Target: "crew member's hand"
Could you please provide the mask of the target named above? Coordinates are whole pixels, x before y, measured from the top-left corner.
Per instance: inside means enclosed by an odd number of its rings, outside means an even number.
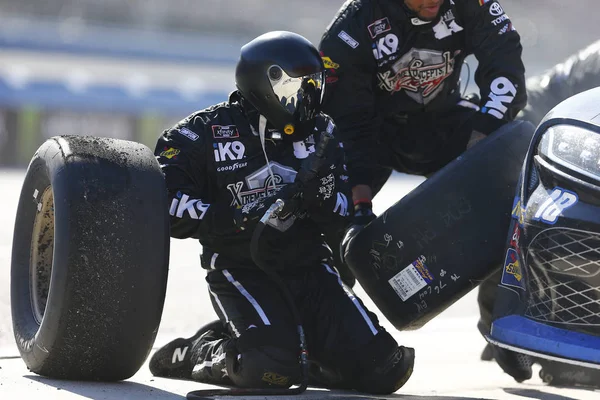
[[[473,113],[472,117],[470,119],[470,126],[473,133],[469,142],[470,143],[474,138],[483,136],[484,137],[488,136],[504,125],[507,121],[499,119],[489,114],[483,113],[479,111]]]
[[[470,148],[505,124],[507,122],[482,111],[480,107],[481,101],[479,96],[475,93],[471,93],[461,100],[457,105],[475,110],[472,115],[469,122],[468,121],[471,132],[466,149]]]
[[[311,218],[318,222],[325,222],[331,218],[334,214],[338,197],[336,185],[337,177],[335,171],[336,165],[332,163],[329,167],[329,171],[325,170],[317,177],[308,182],[303,186],[301,195],[302,203],[301,208],[306,211]],[[347,209],[347,199],[345,208]]]
[[[280,187],[276,190],[271,190],[268,196],[261,198],[237,208],[234,212],[234,223],[237,229],[241,231],[255,227],[258,222],[264,215],[268,209],[277,199],[281,198],[286,200],[292,198],[291,194],[292,189],[289,184],[288,186]]]
[[[356,203],[353,219],[351,224],[345,231],[341,244],[340,254],[343,262],[346,263],[346,258],[348,254],[350,244],[357,234],[368,224],[376,218],[376,216],[372,210],[372,203],[368,202]]]
[[[347,209],[348,199],[343,195],[344,210],[335,209],[340,195],[338,192],[344,189],[339,187],[342,179],[341,175],[345,174],[344,155],[341,145],[331,139],[321,158],[317,158],[316,152],[311,153],[307,158],[303,160],[301,169],[297,177],[301,199],[300,212],[306,212],[314,220],[318,222],[329,221],[336,211],[343,216],[347,216]],[[320,136],[322,132],[331,131],[335,128],[331,118],[324,114],[319,114],[316,119],[315,126],[315,132],[319,132],[315,137]],[[299,178],[303,170],[309,170],[317,174],[308,180]]]

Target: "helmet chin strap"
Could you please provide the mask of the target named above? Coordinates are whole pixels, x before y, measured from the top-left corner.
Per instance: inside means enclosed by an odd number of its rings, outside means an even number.
[[[267,168],[271,178],[273,190],[276,190],[276,183],[274,174],[271,167],[270,162],[267,155],[265,143],[265,135],[267,123],[267,119],[261,114],[259,117],[259,121],[258,125],[259,135],[263,152],[265,157]]]

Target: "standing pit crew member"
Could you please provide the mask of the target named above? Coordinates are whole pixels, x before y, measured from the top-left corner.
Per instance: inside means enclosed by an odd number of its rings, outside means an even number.
[[[352,224],[343,236],[336,231],[327,233],[329,243],[334,250],[344,235],[342,249],[335,261],[345,282],[352,286],[355,278],[342,261],[344,250],[358,231],[375,217],[372,211],[372,200],[388,179],[392,171],[427,176],[439,170],[479,140],[515,118],[526,105],[525,76],[520,38],[511,21],[499,3],[493,0],[349,0],[342,7],[322,37],[319,48],[328,72],[328,89],[322,109],[335,120],[347,154],[348,173],[355,211]],[[479,295],[481,318],[479,327],[483,334],[489,332],[497,279],[481,284]],[[474,55],[478,62],[474,80],[480,89],[480,96],[461,97],[459,78],[462,66],[467,55]],[[532,376],[530,365],[525,365],[517,354],[495,349],[497,359],[505,371],[520,381]]]

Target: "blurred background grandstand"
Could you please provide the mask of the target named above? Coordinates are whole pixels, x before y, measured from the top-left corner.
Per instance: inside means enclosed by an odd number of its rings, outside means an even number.
[[[240,46],[263,32],[280,29],[298,32],[317,44],[322,33],[344,1],[337,0],[0,0],[0,166],[26,166],[36,148],[48,137],[63,134],[81,134],[118,137],[139,141],[153,148],[156,139],[163,129],[195,110],[226,99],[227,93],[234,89],[233,70]],[[522,37],[525,49],[524,57],[529,77],[540,72],[600,38],[600,25],[597,21],[599,0],[500,0]]]

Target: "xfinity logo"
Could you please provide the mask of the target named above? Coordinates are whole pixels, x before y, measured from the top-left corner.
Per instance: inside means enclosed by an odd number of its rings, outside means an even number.
[[[212,128],[213,134],[213,138],[218,139],[239,138],[239,133],[235,125],[229,125],[225,126],[217,125],[213,125]]]
[[[368,30],[372,39],[379,35],[386,32],[391,30],[391,27],[389,21],[387,17],[383,18],[375,21],[368,26]]]
[[[199,200],[195,199],[191,199],[188,195],[185,194],[181,196],[181,199],[173,198],[169,211],[170,215],[179,218],[183,218],[186,211],[191,219],[202,220],[210,206],[209,204],[204,204]]]
[[[391,55],[397,51],[398,47],[398,39],[396,35],[390,33],[385,36],[381,38],[375,43],[373,43],[373,54],[376,60],[379,60],[385,56]]]
[[[215,161],[217,162],[232,161],[240,160],[244,157],[245,151],[245,147],[242,142],[237,141],[232,142],[227,142],[223,143],[221,142],[213,144]]]
[[[502,119],[507,110],[506,104],[511,104],[517,94],[517,90],[510,80],[504,77],[498,77],[491,83],[490,88],[489,100],[482,109],[482,113],[487,113],[499,119]]]

